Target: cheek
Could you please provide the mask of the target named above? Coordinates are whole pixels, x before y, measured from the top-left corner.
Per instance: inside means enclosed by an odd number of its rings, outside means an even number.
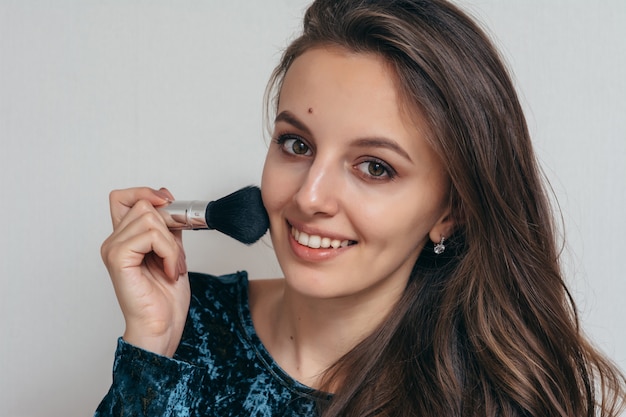
[[[274,184],[274,177],[272,171],[267,164],[267,158],[263,169],[261,183],[261,191],[263,203],[267,211],[270,212],[275,204],[276,197],[276,193],[280,188]]]
[[[399,198],[389,198],[376,203],[362,204],[355,218],[359,218],[359,227],[362,231],[364,237],[374,241],[378,241],[385,244],[397,245],[411,251],[422,246],[427,239],[430,231],[440,217],[441,211],[437,205],[431,203],[432,199],[419,198],[420,192],[415,192]]]
[[[396,241],[399,240],[405,240],[405,236],[409,234],[416,237],[415,232],[421,232],[424,227],[421,223],[415,219],[415,212],[411,212],[403,208],[396,206],[390,205],[384,208],[382,207],[370,207],[360,210],[361,214],[359,223],[365,234],[369,235],[373,238]],[[407,233],[410,229],[414,233]],[[416,230],[416,225],[420,226]]]
[[[272,162],[270,154],[266,159],[262,175],[261,186],[262,196],[263,202],[269,214],[283,206],[290,198],[290,178],[287,173],[280,169],[280,166]]]

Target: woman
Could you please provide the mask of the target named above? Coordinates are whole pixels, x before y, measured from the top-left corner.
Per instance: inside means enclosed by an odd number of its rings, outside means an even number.
[[[267,88],[274,127],[262,178],[263,200],[269,214],[271,238],[285,278],[248,282],[245,272],[223,277],[187,274],[180,235],[170,232],[155,208],[174,199],[167,190],[134,189],[113,192],[110,199],[114,230],[101,249],[126,321],[126,330],[118,346],[113,385],[95,415],[207,415],[440,416],[444,415],[553,416],[618,416],[625,398],[623,375],[581,335],[574,306],[560,272],[550,209],[516,93],[500,58],[481,30],[457,8],[443,1],[403,0],[318,0],[306,11],[303,34],[288,47]]]

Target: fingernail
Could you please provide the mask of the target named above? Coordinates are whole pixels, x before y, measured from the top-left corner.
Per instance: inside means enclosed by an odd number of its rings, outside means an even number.
[[[162,198],[164,200],[169,203],[173,202],[173,201],[169,196],[169,195],[162,191],[162,189],[155,191],[155,194]]]

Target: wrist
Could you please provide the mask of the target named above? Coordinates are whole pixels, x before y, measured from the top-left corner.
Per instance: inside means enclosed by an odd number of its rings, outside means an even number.
[[[122,337],[125,342],[144,350],[163,356],[172,358],[180,342],[180,335],[177,337],[168,333],[174,333],[170,331],[160,335],[149,335],[134,331],[131,329],[127,328]]]

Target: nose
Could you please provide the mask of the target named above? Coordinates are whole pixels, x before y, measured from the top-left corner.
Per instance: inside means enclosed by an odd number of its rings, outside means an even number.
[[[295,202],[302,212],[311,216],[333,216],[338,212],[339,208],[340,179],[341,175],[333,169],[329,163],[324,163],[323,161],[315,160],[310,167],[303,179],[299,189],[294,196]]]

